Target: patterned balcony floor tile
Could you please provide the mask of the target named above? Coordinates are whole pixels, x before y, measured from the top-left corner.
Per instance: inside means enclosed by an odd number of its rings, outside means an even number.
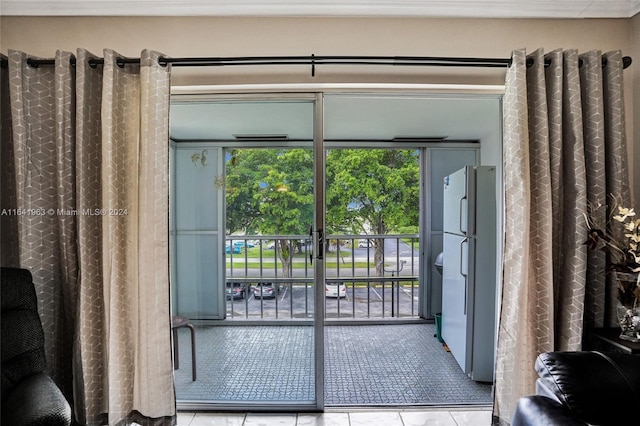
[[[325,331],[325,402],[327,406],[411,405],[449,405],[453,404],[486,405],[491,403],[491,385],[472,381],[462,372],[452,355],[434,337],[436,327],[432,324],[326,326]],[[263,402],[268,401],[296,402],[313,400],[315,382],[313,348],[313,329],[309,326],[275,326],[236,325],[196,327],[197,366],[198,378],[194,383],[191,379],[191,351],[188,330],[179,329],[180,368],[175,371],[176,396],[178,400],[205,401]]]

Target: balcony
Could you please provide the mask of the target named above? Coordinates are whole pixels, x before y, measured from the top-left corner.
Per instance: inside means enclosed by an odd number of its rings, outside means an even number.
[[[331,235],[325,258],[327,288],[324,297],[326,320],[324,331],[324,401],[327,406],[411,406],[415,405],[490,406],[492,384],[474,382],[463,373],[453,357],[436,337],[436,324],[419,320],[419,251],[417,235]],[[208,407],[277,402],[281,404],[313,400],[316,380],[314,334],[311,322],[314,315],[314,269],[310,259],[311,247],[306,236],[235,236],[227,238],[226,273],[227,288],[226,321],[196,323],[197,381],[192,380],[189,336],[187,329],[179,330],[180,367],[175,373],[176,395],[182,409]],[[284,245],[294,252],[284,271],[278,252]]]
[[[324,368],[325,405],[334,407],[381,406],[491,406],[492,384],[473,381],[463,373],[453,357],[434,336],[435,325],[424,322],[410,324],[370,324],[346,325],[331,323],[325,329]],[[176,396],[182,409],[201,407],[208,403],[226,404],[257,403],[277,400],[282,403],[313,399],[315,386],[313,333],[311,327],[289,324],[274,326],[224,322],[224,325],[208,325],[196,326],[197,355],[197,381],[192,381],[190,335],[187,329],[179,329],[180,368],[175,371]]]
[[[418,278],[419,264],[418,235],[414,234],[398,235],[331,235],[327,237],[328,245],[325,257],[326,280],[325,293],[325,319],[330,320],[374,320],[418,318],[419,282]],[[289,236],[231,236],[226,241],[226,269],[227,297],[226,314],[228,320],[302,320],[314,318],[314,271],[311,259],[312,246],[307,236]],[[282,251],[293,253],[283,263]]]

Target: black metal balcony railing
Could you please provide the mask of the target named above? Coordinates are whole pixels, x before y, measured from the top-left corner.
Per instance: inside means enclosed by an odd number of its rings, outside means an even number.
[[[365,236],[343,235],[329,235],[325,260],[325,318],[330,319],[352,319],[409,318],[418,316],[418,276],[419,264],[418,235],[369,235]],[[297,236],[233,236],[226,239],[227,319],[308,319],[314,316],[314,270],[310,260],[311,248],[308,238]],[[278,252],[284,242],[294,254],[284,268]]]

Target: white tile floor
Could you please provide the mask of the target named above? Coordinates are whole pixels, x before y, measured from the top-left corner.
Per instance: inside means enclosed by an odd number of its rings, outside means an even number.
[[[469,410],[402,410],[398,411],[390,410],[332,411],[317,414],[311,413],[284,413],[280,414],[274,413],[263,414],[257,413],[188,413],[182,412],[178,414],[178,426],[379,426],[491,426],[491,408]]]

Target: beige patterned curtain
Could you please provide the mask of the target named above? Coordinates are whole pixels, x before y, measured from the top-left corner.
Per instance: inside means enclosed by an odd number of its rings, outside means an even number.
[[[7,78],[9,91],[2,91],[3,103],[9,106],[3,110],[3,124],[10,126],[11,133],[3,131],[2,150],[2,266],[23,266],[31,271],[36,287],[45,336],[45,347],[50,375],[60,385],[68,400],[72,396],[70,358],[73,341],[73,325],[76,312],[75,297],[77,293],[77,252],[70,246],[76,237],[75,217],[54,214],[60,209],[74,208],[75,200],[73,177],[64,176],[62,171],[73,161],[73,123],[70,119],[72,88],[72,70],[69,54],[59,53],[55,65],[40,69],[27,66],[26,55],[20,52],[10,52]]]
[[[10,99],[2,92],[2,105],[11,104],[10,121],[3,112],[2,147],[2,209],[10,213],[2,216],[2,265],[26,267],[34,276],[46,338],[48,367],[74,407],[75,419],[81,424],[175,424],[175,403],[171,354],[168,264],[168,120],[170,68],[158,65],[159,54],[143,50],[140,65],[118,64],[116,52],[104,51],[104,65],[89,66],[90,53],[79,49],[75,68],[70,53],[58,51],[54,66],[29,67],[26,53],[9,51],[9,73],[3,73],[2,85],[8,84]]]
[[[627,165],[622,84],[622,57],[620,52],[601,53],[595,50],[580,55],[576,50],[556,51],[545,54],[541,49],[527,56],[524,50],[513,51],[513,63],[507,72],[504,102],[504,155],[505,231],[502,298],[498,337],[494,415],[501,424],[508,424],[518,397],[535,393],[536,374],[533,368],[535,359],[541,352],[581,350],[584,329],[611,324],[614,316],[615,296],[606,280],[604,252],[587,252],[585,215],[589,203],[606,205],[608,194],[617,194],[628,206],[630,197]],[[605,224],[605,216],[598,219]]]

